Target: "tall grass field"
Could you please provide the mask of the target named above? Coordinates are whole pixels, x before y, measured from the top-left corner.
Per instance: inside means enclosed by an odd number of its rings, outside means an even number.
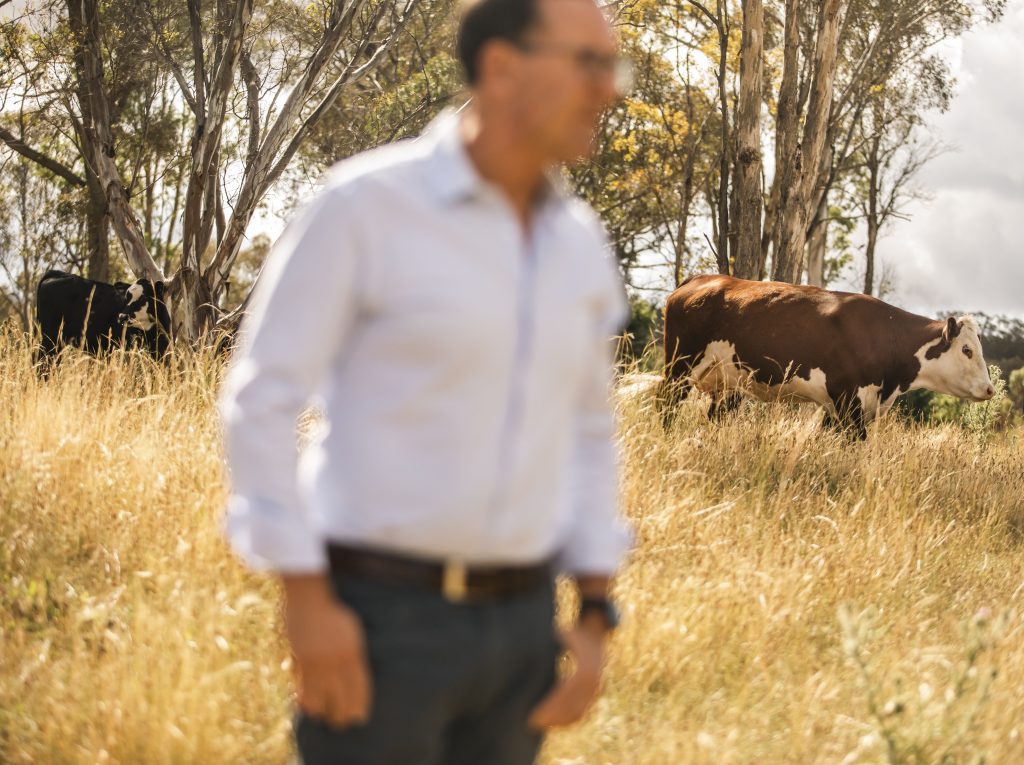
[[[1024,763],[1024,431],[913,425],[894,417],[884,419],[862,443],[822,429],[814,409],[750,403],[717,424],[705,420],[706,400],[686,401],[669,431],[642,385],[624,384],[616,396],[624,452],[622,505],[636,532],[636,545],[616,584],[625,619],[611,642],[604,694],[584,724],[550,735],[540,761],[546,765],[805,763]],[[18,335],[5,334],[0,346],[0,763],[287,763],[292,759],[290,669],[273,579],[250,573],[233,558],[221,535],[220,520],[226,492],[215,403],[222,363],[205,356],[178,356],[165,366],[131,353],[99,360],[71,353],[45,381],[32,368],[31,350]]]

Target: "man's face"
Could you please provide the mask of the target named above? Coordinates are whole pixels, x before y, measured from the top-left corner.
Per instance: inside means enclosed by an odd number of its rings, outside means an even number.
[[[618,60],[618,50],[610,23],[593,0],[538,0],[539,23],[527,36],[523,50],[516,52],[520,59],[515,78],[507,92],[513,112],[522,131],[544,156],[554,162],[573,162],[589,154],[595,130],[602,113],[618,96],[614,62]]]

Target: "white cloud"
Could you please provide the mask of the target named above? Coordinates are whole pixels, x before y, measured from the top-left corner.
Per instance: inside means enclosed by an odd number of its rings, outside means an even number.
[[[912,221],[894,223],[879,243],[879,256],[896,275],[896,302],[928,314],[946,308],[1024,315],[1024,71],[1021,67],[1021,55],[1024,51],[1024,0],[1013,0],[999,24],[983,26],[963,38],[953,56],[959,63],[957,95],[948,113],[937,116],[931,127],[937,136],[957,149],[936,159],[921,175],[919,186],[929,192],[932,199],[911,205]]]

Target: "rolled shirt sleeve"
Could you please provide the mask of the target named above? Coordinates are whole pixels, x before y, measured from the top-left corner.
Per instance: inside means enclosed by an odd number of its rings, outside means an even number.
[[[602,304],[593,334],[593,346],[575,421],[574,444],[570,465],[572,517],[567,539],[560,558],[560,569],[571,575],[611,575],[618,567],[633,538],[619,511],[619,452],[611,393],[614,365],[614,336],[621,332],[629,316],[628,304],[617,268],[609,255],[603,261],[604,286]],[[605,241],[602,230],[601,241]]]
[[[297,418],[321,384],[328,367],[352,325],[356,313],[358,272],[358,250],[350,222],[357,219],[351,210],[355,195],[344,185],[327,186],[295,217],[275,244],[258,281],[241,333],[240,343],[224,381],[220,402],[231,491],[225,519],[226,534],[234,550],[253,568],[274,570],[284,573],[313,573],[327,569],[322,533],[311,523],[298,486]]]

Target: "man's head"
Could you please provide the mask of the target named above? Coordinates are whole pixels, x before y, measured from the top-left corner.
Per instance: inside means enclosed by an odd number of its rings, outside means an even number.
[[[469,84],[481,110],[495,115],[547,160],[555,162],[572,162],[588,154],[601,112],[619,95],[622,66],[610,22],[594,0],[468,0],[464,6],[456,46]]]

